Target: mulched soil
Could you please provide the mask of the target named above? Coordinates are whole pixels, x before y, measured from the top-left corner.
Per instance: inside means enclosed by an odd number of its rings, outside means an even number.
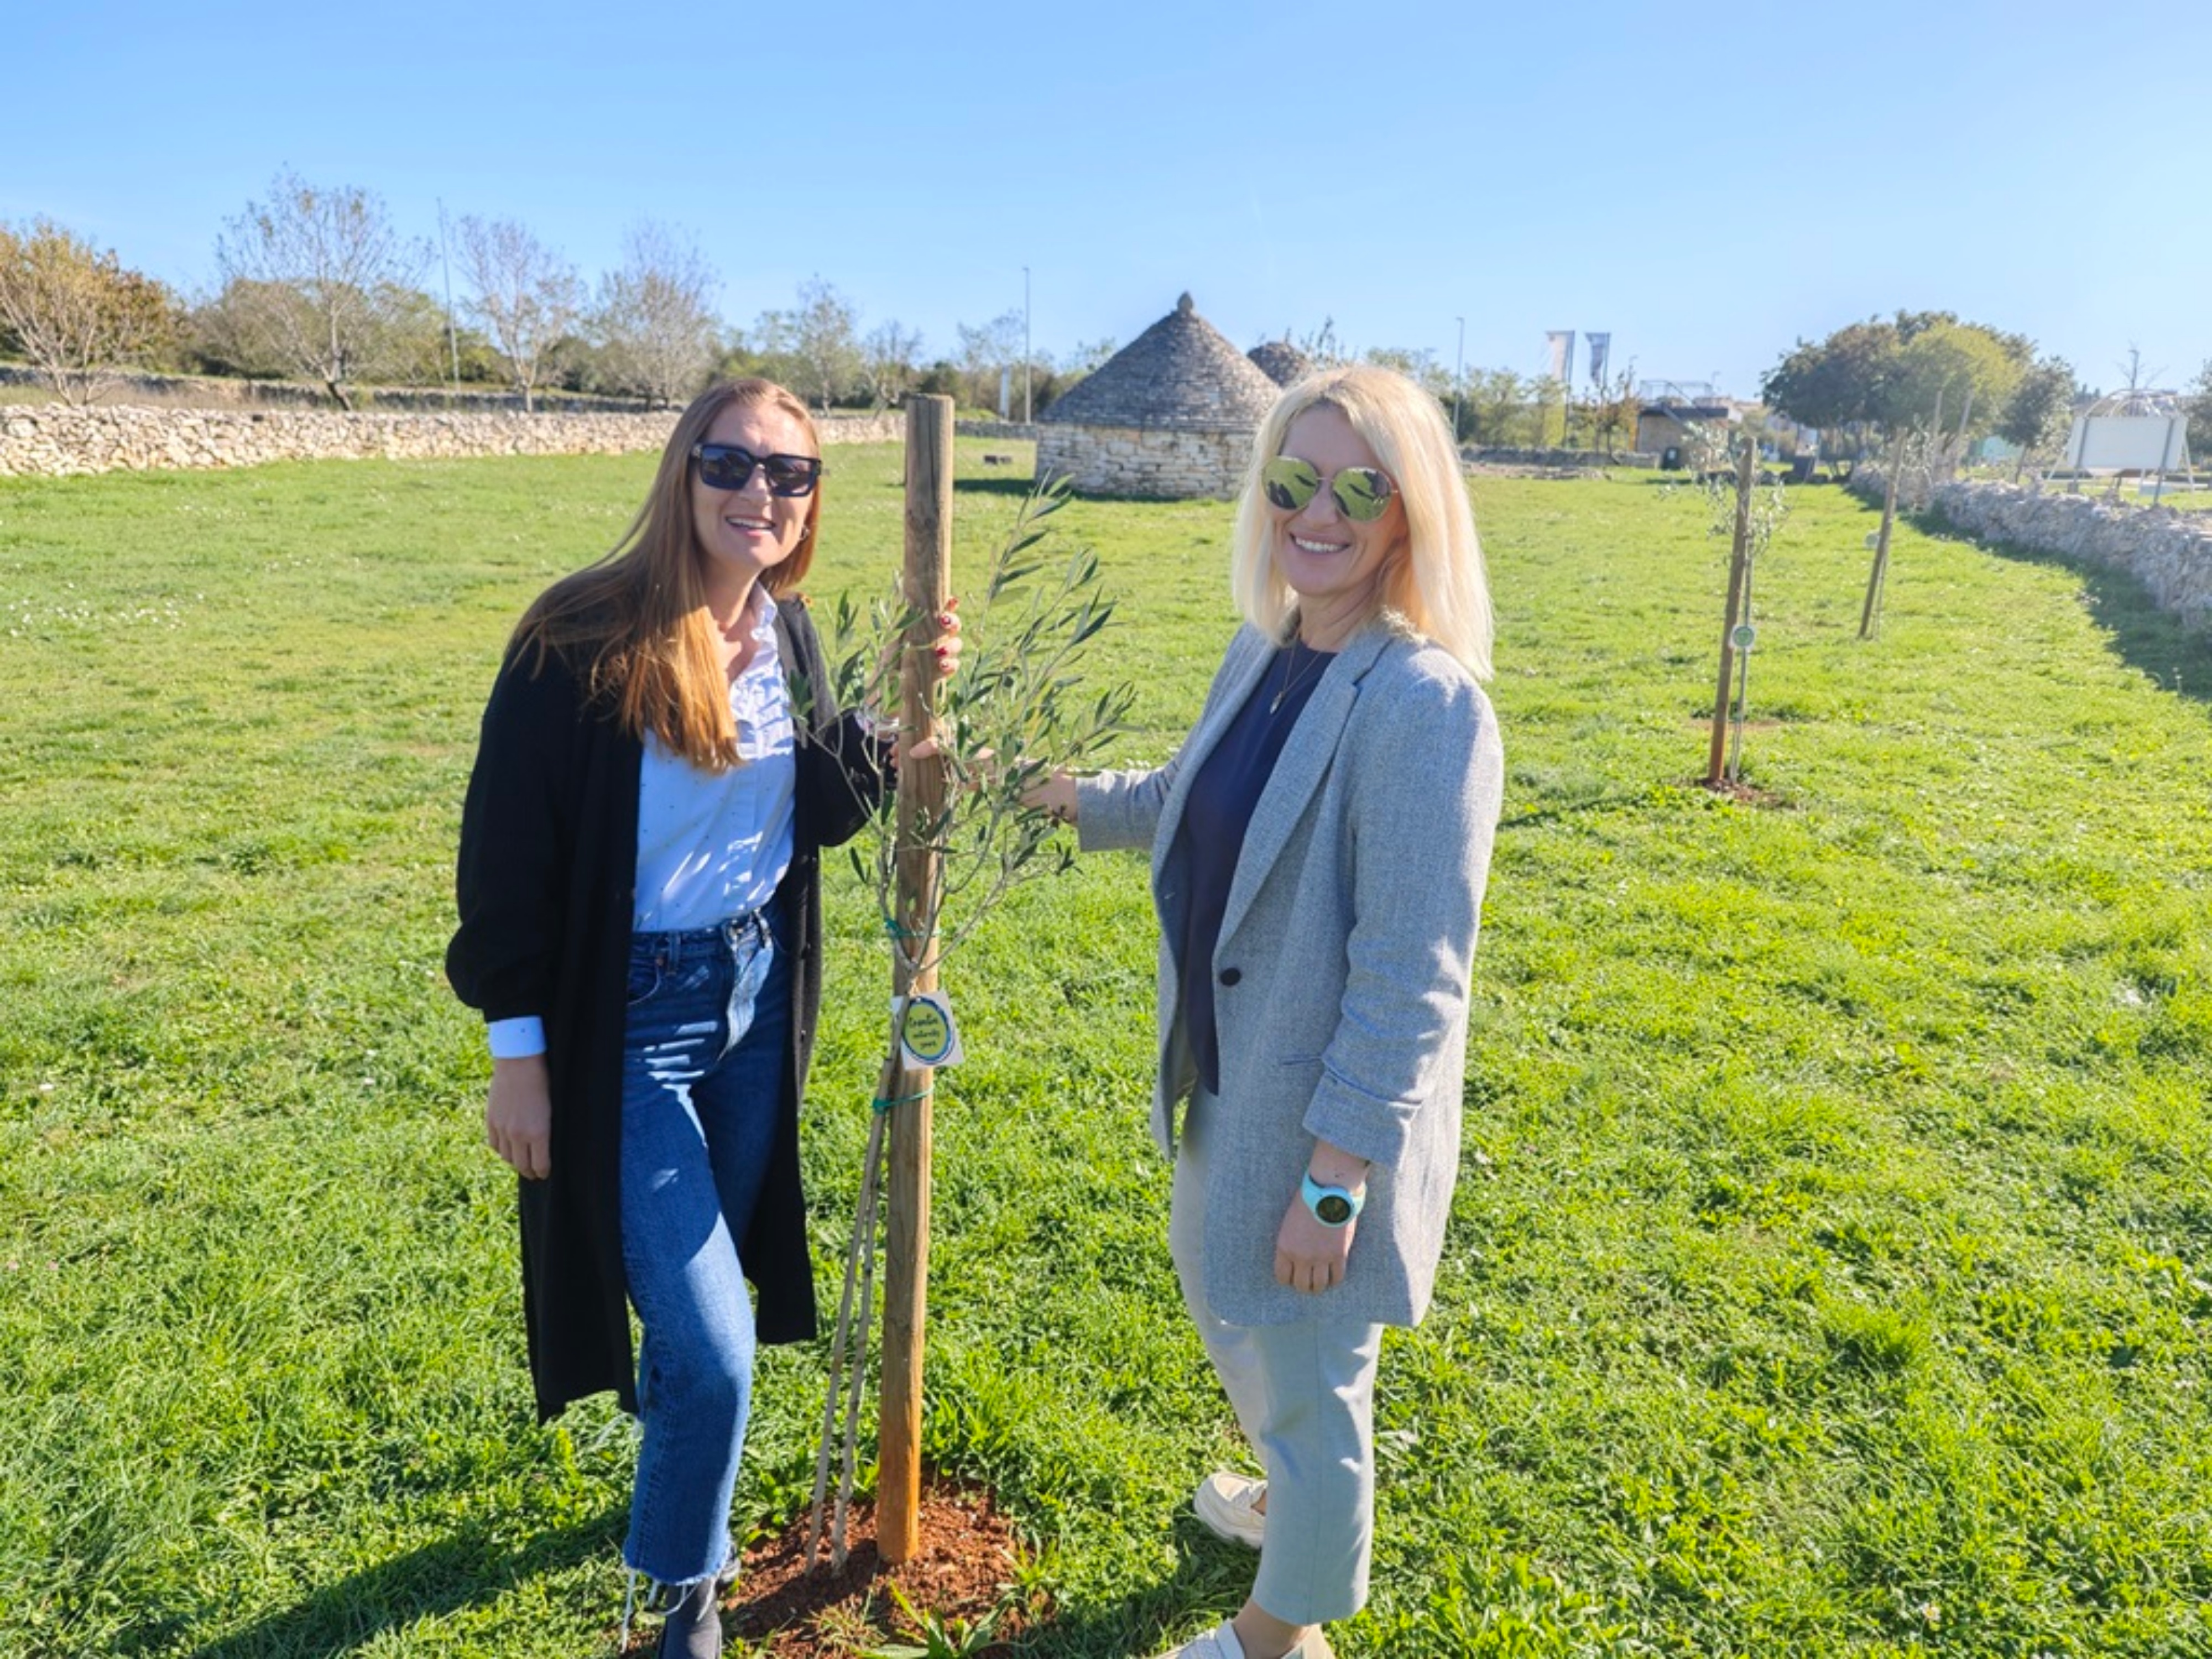
[[[842,1571],[829,1568],[828,1525],[814,1571],[803,1564],[808,1520],[803,1512],[787,1529],[748,1548],[738,1586],[723,1610],[728,1633],[757,1644],[770,1659],[847,1659],[885,1643],[922,1643],[890,1591],[895,1584],[915,1609],[933,1615],[948,1628],[955,1618],[973,1622],[1003,1606],[993,1644],[976,1652],[998,1659],[1012,1652],[1010,1644],[1049,1614],[1048,1603],[1022,1604],[1012,1589],[1019,1545],[1012,1525],[995,1510],[990,1494],[933,1482],[922,1492],[919,1549],[896,1568],[886,1565],[877,1553],[874,1509],[856,1500],[848,1524],[848,1556]],[[647,1619],[647,1630],[631,1654],[651,1653],[658,1621]]]

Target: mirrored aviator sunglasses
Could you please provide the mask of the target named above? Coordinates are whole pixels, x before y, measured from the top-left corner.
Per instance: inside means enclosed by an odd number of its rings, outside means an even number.
[[[781,497],[805,497],[813,491],[823,468],[818,458],[782,453],[757,456],[741,447],[700,442],[690,452],[697,463],[699,481],[714,489],[734,491],[744,489],[757,468],[763,471],[769,494]]]
[[[1329,482],[1330,492],[1340,513],[1348,520],[1365,524],[1378,520],[1387,513],[1395,489],[1388,475],[1372,467],[1349,467],[1338,471]],[[1280,454],[1265,464],[1261,478],[1268,501],[1280,510],[1293,512],[1304,508],[1321,487],[1322,475],[1309,461]]]

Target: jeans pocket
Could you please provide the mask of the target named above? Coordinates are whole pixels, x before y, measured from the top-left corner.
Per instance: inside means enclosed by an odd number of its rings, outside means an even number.
[[[659,988],[663,978],[662,969],[658,958],[634,957],[629,965],[626,988],[626,1006],[632,1008],[650,999]]]

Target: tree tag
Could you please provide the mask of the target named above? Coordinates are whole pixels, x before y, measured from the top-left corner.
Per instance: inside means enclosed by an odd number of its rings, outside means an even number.
[[[941,991],[914,994],[905,999],[893,998],[891,1006],[898,1044],[908,1061],[918,1066],[938,1068],[958,1063],[964,1055],[947,996]]]

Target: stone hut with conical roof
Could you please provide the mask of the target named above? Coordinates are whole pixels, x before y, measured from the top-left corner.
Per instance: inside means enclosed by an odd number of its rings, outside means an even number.
[[[1263,343],[1247,354],[1249,359],[1279,386],[1286,387],[1312,371],[1313,362],[1298,348],[1285,339]]]
[[[1277,398],[1278,386],[1197,313],[1187,292],[1169,313],[1042,412],[1036,463],[1038,477],[1065,477],[1079,491],[1097,495],[1178,498],[1233,495],[1241,486],[1255,428]]]

